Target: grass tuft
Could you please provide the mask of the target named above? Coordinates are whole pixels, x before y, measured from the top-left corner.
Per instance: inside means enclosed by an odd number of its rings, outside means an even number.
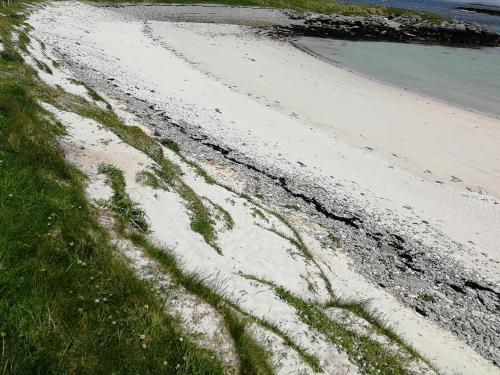
[[[433,296],[429,294],[422,294],[421,296],[420,294],[420,299],[426,302],[436,303],[436,298]]]
[[[107,182],[113,190],[113,196],[109,204],[112,211],[120,214],[124,218],[125,222],[129,223],[134,228],[144,232],[148,232],[149,226],[145,214],[138,204],[132,201],[126,192],[125,187],[125,181],[123,173],[121,170],[109,164],[101,164],[98,169],[99,173],[107,175]]]

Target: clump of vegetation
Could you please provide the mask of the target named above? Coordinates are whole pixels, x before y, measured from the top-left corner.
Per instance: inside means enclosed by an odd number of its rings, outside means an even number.
[[[121,170],[109,164],[101,164],[98,169],[99,173],[107,175],[107,182],[113,190],[113,196],[109,204],[112,211],[119,213],[123,218],[135,228],[144,232],[148,231],[149,225],[144,212],[139,205],[131,200],[125,190],[125,181],[123,173]]]
[[[221,315],[224,319],[225,324],[232,339],[240,362],[240,374],[245,375],[270,375],[274,374],[270,361],[269,353],[256,342],[248,331],[248,326],[253,320],[240,311],[240,308],[222,296],[224,295],[215,291],[221,287],[216,285],[207,279],[193,273],[188,273],[183,271],[174,255],[168,250],[158,248],[154,246],[139,232],[135,232],[128,235],[133,243],[145,250],[150,256],[159,261],[165,272],[167,272],[175,283],[184,287],[184,288],[215,308]]]
[[[436,301],[435,297],[429,294],[422,294],[420,297],[420,299],[426,302],[435,303]]]
[[[262,211],[255,207],[251,209],[253,210],[252,211],[251,214],[254,218],[258,217],[268,222],[270,221],[268,219]]]
[[[180,154],[180,148],[177,142],[169,138],[162,138],[160,141],[160,143],[169,149],[177,154]]]
[[[287,204],[286,203],[285,208],[293,210],[298,211],[300,210],[300,206],[296,204]]]
[[[388,350],[380,343],[367,336],[358,334],[328,317],[323,310],[324,307],[310,301],[306,301],[294,295],[285,288],[277,285],[272,282],[248,275],[246,277],[270,286],[281,299],[296,309],[301,320],[324,335],[328,340],[342,348],[348,355],[351,361],[357,364],[364,373],[373,374],[383,373],[398,374],[407,374],[408,358],[400,353],[395,353]],[[349,303],[339,300],[331,302],[328,306],[333,306],[350,310],[374,325],[375,329],[397,343],[402,345],[402,350],[407,350],[410,356],[420,358],[417,353],[390,330],[386,328],[374,317],[368,313],[363,303]]]
[[[215,208],[219,213],[218,218],[220,218],[224,221],[225,227],[228,231],[233,229],[235,224],[233,219],[229,212],[226,210],[221,206],[213,202],[210,202]]]
[[[335,246],[340,246],[341,242],[340,244],[340,239],[333,234],[334,233],[329,233],[327,237]]]
[[[163,187],[160,181],[156,175],[152,172],[148,170],[144,170],[144,171],[139,172],[136,177],[136,181],[146,186],[148,186],[154,189],[159,189]]]
[[[35,61],[35,63],[39,69],[49,74],[53,74],[53,73],[49,66],[43,62],[40,61],[36,59],[34,59]]]
[[[198,164],[189,159],[182,154],[180,147],[177,142],[169,138],[161,138],[160,143],[169,149],[177,154],[182,160],[184,162],[194,169],[194,170],[199,176],[203,177],[206,183],[211,184],[215,184],[215,179],[212,177]]]
[[[71,79],[71,82],[77,85],[81,85],[81,86],[85,87],[90,97],[91,98],[95,101],[102,102],[106,104],[106,107],[109,111],[112,108],[110,104],[100,95],[92,88],[83,82],[73,79]],[[59,65],[58,63],[53,61],[53,64],[56,69]]]
[[[416,350],[398,335],[397,335],[393,329],[388,326],[385,322],[375,315],[369,312],[367,306],[368,301],[350,301],[336,297],[325,304],[325,307],[332,307],[341,308],[349,311],[368,322],[376,333],[383,335],[399,345],[400,347],[405,349],[409,354],[415,358],[419,358],[423,360]]]

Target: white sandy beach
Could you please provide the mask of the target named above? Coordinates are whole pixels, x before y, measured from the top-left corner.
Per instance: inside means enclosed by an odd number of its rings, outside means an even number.
[[[452,175],[459,177],[467,184],[484,186],[487,191],[497,192],[500,185],[500,121],[437,102],[360,77],[310,56],[287,43],[256,37],[251,29],[232,25],[155,22],[147,23],[114,21],[110,12],[110,22],[98,22],[84,13],[77,19],[83,26],[71,30],[64,28],[76,22],[62,7],[52,12],[37,29],[57,40],[58,49],[77,61],[110,78],[134,96],[148,101],[163,109],[175,120],[193,124],[218,137],[229,146],[253,158],[270,162],[291,173],[306,174],[330,191],[333,180],[344,187],[335,186],[336,191],[342,190],[352,205],[361,207],[404,234],[417,237],[428,244],[437,246],[441,235],[464,246],[462,252],[449,245],[439,249],[462,261],[465,266],[488,276],[491,281],[499,282],[500,207],[495,197],[469,192],[450,181]],[[431,170],[432,176],[425,178],[424,170]],[[298,162],[305,164],[308,168],[300,168]]]
[[[496,286],[500,285],[500,141],[500,121],[451,106],[364,78],[315,58],[285,42],[272,40],[246,27],[232,25],[139,21],[118,16],[112,11],[87,5],[61,2],[34,13],[28,21],[34,28],[33,35],[80,68],[94,70],[97,77],[111,78],[120,89],[165,111],[174,120],[196,126],[242,154],[265,165],[277,167],[288,175],[307,179],[352,207],[362,209],[374,220],[459,262],[467,269],[480,274]],[[135,173],[152,162],[142,154],[132,150],[94,124],[55,110],[59,119],[71,129],[67,145],[71,160],[95,180],[90,188],[102,195],[95,166],[100,162],[111,162],[125,169],[131,197],[142,204],[152,223],[153,237],[159,243],[174,247],[189,269],[221,274],[229,281],[234,295],[242,291],[253,296],[240,301],[244,309],[279,325],[289,332],[302,332],[301,344],[318,353],[331,373],[352,373],[358,370],[320,336],[312,332],[299,321],[294,311],[270,292],[239,276],[235,272],[257,273],[302,295],[309,295],[307,283],[296,275],[309,274],[318,279],[313,266],[288,254],[287,242],[258,226],[249,216],[249,208],[235,196],[204,184],[187,169],[186,176],[197,192],[230,210],[240,227],[220,237],[229,257],[220,257],[204,242],[190,233],[187,215],[174,195],[166,192],[159,198],[135,182]],[[353,297],[373,300],[372,309],[381,312],[441,373],[494,374],[499,370],[449,333],[397,302],[393,296],[371,284],[349,268],[349,261],[342,254],[332,255],[311,238],[307,241],[315,256],[329,266],[328,276],[336,292]],[[109,145],[98,144],[100,138],[113,139]],[[85,153],[77,150],[82,142],[88,149]],[[229,199],[238,202],[228,208]],[[463,181],[453,183],[452,175]],[[321,300],[323,291],[313,297]],[[176,214],[167,217],[168,209]],[[266,256],[271,247],[273,257]]]

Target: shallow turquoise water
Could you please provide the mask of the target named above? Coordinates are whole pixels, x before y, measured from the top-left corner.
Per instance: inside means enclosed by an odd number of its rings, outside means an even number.
[[[323,58],[380,81],[415,91],[434,98],[480,112],[490,114],[500,118],[500,48],[470,49],[424,45],[381,42],[356,42],[305,37],[299,39],[296,44]]]

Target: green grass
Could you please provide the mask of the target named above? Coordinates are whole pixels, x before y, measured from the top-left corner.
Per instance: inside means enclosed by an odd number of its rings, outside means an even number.
[[[335,298],[328,302],[324,307],[332,307],[341,308],[349,311],[368,322],[374,331],[388,338],[395,343],[408,352],[412,357],[417,358],[427,363],[427,361],[409,344],[404,340],[391,328],[381,319],[367,310],[367,301],[351,301],[339,298]]]
[[[267,222],[269,222],[269,220],[262,211],[257,208],[252,208],[252,211],[251,215],[255,218],[257,218],[258,217]]]
[[[22,87],[0,80],[0,250],[0,331],[4,333],[0,367],[4,373],[26,374],[39,373],[157,373],[159,368],[181,373],[189,367],[189,373],[208,374],[221,374],[222,370],[219,363],[187,341],[179,342],[180,335],[173,321],[164,315],[160,304],[150,292],[148,286],[136,279],[125,263],[117,259],[112,248],[96,223],[85,199],[80,174],[65,162],[56,142],[56,136],[64,130],[49,118]],[[138,340],[141,334],[146,336],[145,340]]]
[[[218,287],[208,280],[196,274],[190,273],[183,271],[174,255],[169,251],[154,246],[139,232],[128,233],[128,237],[135,245],[144,249],[147,254],[158,261],[162,265],[163,269],[172,279],[176,284],[181,285],[187,290],[215,308],[220,313],[223,318],[227,329],[234,343],[240,363],[240,375],[267,375],[274,374],[269,359],[269,353],[260,346],[252,337],[249,333],[247,328],[252,319],[246,317],[239,312],[239,308],[227,300],[222,294],[217,292]],[[124,231],[122,235],[127,235]]]
[[[70,79],[71,82],[77,85],[80,85],[86,88],[87,92],[91,99],[98,102],[102,102],[106,104],[106,108],[110,110],[112,108],[110,104],[106,102],[107,101],[92,88],[86,84],[82,82],[75,79]],[[56,68],[58,67],[56,62]]]
[[[177,154],[180,154],[180,147],[177,142],[176,142],[169,138],[162,138],[160,141],[160,143],[169,149]]]
[[[233,229],[235,224],[234,220],[228,211],[226,210],[221,206],[211,201],[210,202],[215,208],[219,213],[219,214],[215,216],[219,219],[223,220],[225,228],[228,230],[232,230]]]
[[[84,177],[73,167],[66,162],[57,142],[57,137],[64,133],[64,128],[37,104],[44,86],[35,80],[33,71],[23,63],[10,38],[12,26],[23,22],[22,7],[15,2],[10,8],[0,8],[5,17],[0,17],[0,32],[5,48],[0,55],[0,343],[0,373],[5,374],[33,374],[46,373],[69,374],[155,374],[161,371],[171,374],[223,374],[222,366],[210,353],[197,347],[187,339],[180,340],[182,333],[174,320],[164,314],[162,304],[152,293],[149,285],[137,279],[109,242],[107,236],[96,222],[92,209],[86,201],[82,184]]]
[[[302,299],[294,295],[285,288],[268,281],[247,274],[248,278],[270,286],[281,299],[295,308],[300,318],[303,322],[324,335],[328,340],[342,348],[347,354],[352,362],[357,364],[363,374],[409,374],[406,367],[408,360],[406,356],[388,351],[382,344],[365,335],[360,335],[339,323],[329,318],[324,312],[322,306]],[[392,340],[396,339],[398,344],[402,342],[393,332],[386,328],[382,327],[381,323],[366,311],[363,304],[352,303],[348,305],[338,301],[334,305],[351,311],[355,311],[369,322],[376,324],[375,329],[379,328],[386,336]],[[416,352],[411,349],[409,355],[420,359]],[[404,345],[400,348],[405,351],[408,346]]]
[[[138,204],[132,201],[125,190],[125,180],[122,171],[112,165],[106,164],[101,164],[98,169],[99,173],[107,175],[107,182],[113,190],[113,196],[109,204],[111,210],[120,214],[121,217],[134,228],[144,232],[148,231],[149,227],[145,213]]]
[[[424,294],[419,296],[420,299],[426,302],[435,303],[436,301],[435,297],[429,294]]]
[[[215,180],[210,176],[206,170],[205,170],[198,164],[189,159],[182,154],[180,147],[176,142],[168,138],[161,138],[160,143],[174,152],[187,164],[193,168],[196,173],[204,179],[206,183],[211,184],[215,184]]]
[[[168,186],[165,184],[163,184],[154,172],[148,170],[144,170],[144,171],[139,172],[136,177],[136,181],[144,185],[144,186],[148,186],[154,189],[168,189]]]

